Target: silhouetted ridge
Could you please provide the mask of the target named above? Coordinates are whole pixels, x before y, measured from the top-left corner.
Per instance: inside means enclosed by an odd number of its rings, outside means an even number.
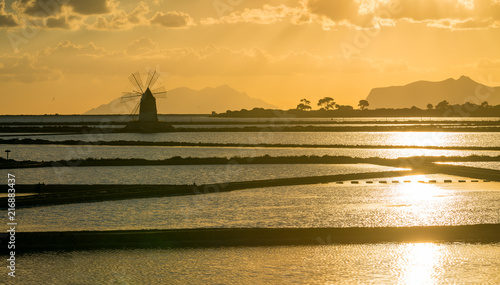
[[[479,104],[485,101],[492,105],[496,105],[500,104],[500,87],[490,87],[477,82],[466,76],[462,76],[457,79],[450,78],[445,80],[436,82],[426,81],[418,81],[402,86],[397,86],[373,88],[366,99],[370,102],[370,108],[408,108],[414,106],[421,108],[425,108],[428,103],[435,105],[444,100],[448,101],[451,104],[461,104],[468,102]]]
[[[251,97],[244,92],[240,92],[232,88],[228,85],[223,85],[216,87],[209,87],[199,90],[195,90],[185,87],[180,87],[167,91],[167,98],[164,100],[157,100],[157,108],[159,114],[209,114],[213,111],[220,113],[228,110],[251,109],[256,107],[265,108],[276,108],[276,106],[270,104],[260,99]],[[133,107],[121,102],[119,98],[109,103],[90,110],[83,114],[129,114]]]

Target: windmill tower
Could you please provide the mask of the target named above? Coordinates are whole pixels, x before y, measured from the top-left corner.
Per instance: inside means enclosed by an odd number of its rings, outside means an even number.
[[[132,112],[132,115],[139,113],[138,122],[141,123],[154,123],[158,122],[158,117],[156,103],[156,98],[166,98],[166,89],[164,86],[156,88],[153,88],[158,80],[160,75],[157,71],[149,70],[144,86],[141,74],[138,72],[132,74],[128,78],[134,87],[133,91],[129,92],[124,92],[121,98],[122,102],[126,102],[139,99]]]

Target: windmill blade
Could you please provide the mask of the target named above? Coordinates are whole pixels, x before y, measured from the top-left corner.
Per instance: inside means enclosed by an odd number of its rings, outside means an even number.
[[[156,71],[150,70],[148,73],[148,78],[146,84],[147,82],[147,88],[152,87],[153,87],[156,82],[161,74]]]
[[[160,87],[154,89],[150,89],[151,92],[154,93],[159,93],[166,92],[166,87],[164,86]]]
[[[135,88],[141,91],[142,94],[144,91],[144,90],[141,77],[139,73],[140,72],[135,72],[137,73],[134,73],[130,76],[128,77],[130,82],[134,85]]]
[[[164,86],[151,90],[151,92],[155,98],[166,98],[166,96],[167,92],[165,87]]]
[[[146,87],[148,88],[152,86],[151,84],[150,86],[151,79],[152,81],[153,75],[157,72],[151,69],[149,69],[146,81]]]
[[[142,94],[140,92],[134,91],[132,92],[122,92],[122,98],[125,97],[141,96]]]
[[[141,97],[139,96],[132,96],[134,97],[130,96],[132,97],[124,97],[126,98],[122,97],[121,100],[121,102],[124,103],[132,101],[137,100]]]
[[[123,103],[139,99],[142,95],[140,93],[130,92],[125,92],[121,93],[123,94],[121,98],[120,98],[122,103]]]
[[[139,101],[134,108],[131,114],[132,115],[136,115],[138,113],[140,105],[140,101]]]
[[[156,93],[153,95],[155,98],[162,99],[166,99],[167,97],[167,92],[159,92],[161,93]]]
[[[140,88],[138,89],[143,93],[145,90],[142,80],[141,74],[138,71],[133,74],[133,75],[135,79],[138,83]]]

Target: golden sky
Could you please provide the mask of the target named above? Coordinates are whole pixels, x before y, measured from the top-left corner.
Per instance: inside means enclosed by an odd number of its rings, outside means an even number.
[[[22,0],[18,1],[0,1],[0,114],[79,114],[117,98],[128,88],[127,76],[133,72],[155,68],[161,72],[164,85],[169,89],[183,86],[198,89],[226,84],[253,97],[260,98],[281,108],[294,108],[302,97],[315,102],[325,96],[333,97],[337,103],[355,105],[375,87],[402,85],[419,80],[437,81],[466,75],[481,83],[493,86],[500,86],[500,0],[270,0],[164,0],[142,1],[108,0]]]

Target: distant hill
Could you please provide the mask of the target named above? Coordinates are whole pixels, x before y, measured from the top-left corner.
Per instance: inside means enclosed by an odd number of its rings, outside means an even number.
[[[260,99],[250,97],[246,93],[237,91],[227,85],[223,85],[215,88],[205,88],[201,90],[195,90],[185,87],[178,88],[167,91],[167,99],[157,99],[158,114],[208,114],[214,111],[219,113],[228,110],[234,110],[260,108],[276,108],[276,106],[270,104]],[[138,100],[124,103],[118,98],[108,103],[92,109],[83,114],[130,114]]]
[[[456,80],[452,78],[438,82],[420,81],[401,86],[397,86],[377,88],[372,89],[367,98],[370,105],[370,109],[379,108],[406,108],[414,106],[424,108],[430,103],[434,105],[446,99],[450,104],[462,104],[466,102],[470,102],[480,104],[485,100],[491,105],[496,105],[500,104],[500,87],[489,87],[476,82],[465,75]],[[489,96],[482,96],[485,94],[489,94]]]

